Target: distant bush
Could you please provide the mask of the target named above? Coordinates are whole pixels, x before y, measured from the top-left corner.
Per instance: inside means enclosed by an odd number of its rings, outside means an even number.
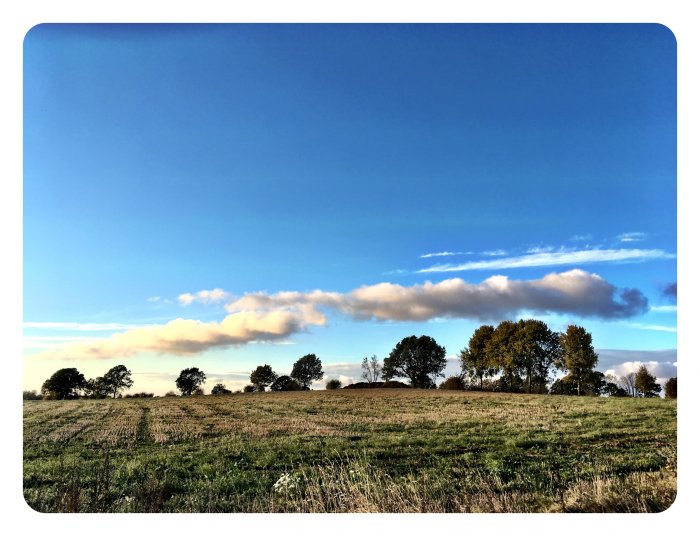
[[[197,387],[192,393],[192,395],[197,395],[195,396],[204,395],[204,392],[202,388],[201,387]]]
[[[672,376],[665,384],[665,398],[672,399],[677,399],[677,378]]]
[[[178,396],[173,390],[167,392],[163,395],[166,397],[173,397]]]
[[[444,390],[459,390],[461,391],[466,390],[466,386],[465,382],[462,377],[457,376],[447,377],[447,379],[439,385],[439,389]]]
[[[124,395],[124,398],[150,398],[154,396],[154,393],[141,392],[139,393],[128,394]]]
[[[294,391],[305,390],[299,382],[292,378],[288,376],[279,376],[270,386],[270,391]]]
[[[360,389],[375,388],[379,388],[383,386],[385,382],[358,382],[356,383],[350,384],[344,387],[344,389]]]
[[[257,390],[255,385],[251,384],[248,384],[243,388],[243,392],[246,393],[251,393],[256,391]]]
[[[342,384],[339,379],[330,379],[326,384],[326,389],[329,390],[333,390],[341,388]]]
[[[212,388],[211,393],[212,395],[231,394],[231,390],[227,389],[224,384],[218,383]]]
[[[26,391],[27,390],[23,391],[23,400],[41,400],[42,396],[35,391],[36,390]]]
[[[382,388],[410,388],[412,387],[402,382],[394,380],[389,380],[387,381],[386,381],[379,386]]]

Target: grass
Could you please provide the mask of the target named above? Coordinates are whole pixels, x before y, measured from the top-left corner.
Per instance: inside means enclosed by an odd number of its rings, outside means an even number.
[[[43,512],[659,512],[669,507],[676,494],[676,401],[653,399],[614,399],[489,393],[375,389],[112,400],[32,401],[24,402],[24,496],[30,507]]]

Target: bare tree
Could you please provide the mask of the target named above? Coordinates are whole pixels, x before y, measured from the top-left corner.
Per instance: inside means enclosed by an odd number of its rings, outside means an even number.
[[[621,377],[620,380],[622,388],[626,390],[628,396],[633,397],[637,397],[637,392],[636,383],[637,375],[635,371]]]
[[[378,382],[382,369],[382,365],[380,364],[376,355],[372,355],[372,358],[364,357],[361,366],[363,371],[361,377],[370,383]]]

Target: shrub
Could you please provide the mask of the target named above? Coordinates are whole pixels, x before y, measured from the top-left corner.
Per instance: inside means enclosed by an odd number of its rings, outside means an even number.
[[[330,379],[326,384],[326,389],[329,390],[333,390],[341,388],[342,384],[339,379]]]
[[[304,389],[301,384],[294,379],[288,376],[280,376],[272,383],[270,387],[271,391],[298,391]]]
[[[24,392],[23,390],[23,400],[41,400],[42,397],[34,390],[29,391],[25,390]]]
[[[453,376],[448,378],[440,384],[439,389],[444,390],[459,390],[461,391],[466,390],[466,385],[462,377],[458,376]]]
[[[227,389],[224,384],[218,383],[212,388],[211,393],[213,395],[227,394],[231,394],[231,390]]]
[[[256,386],[252,384],[248,384],[243,388],[243,392],[246,393],[251,393],[256,391]]]
[[[672,376],[665,384],[665,398],[673,399],[677,399],[677,378]]]
[[[175,392],[171,390],[171,391],[166,392],[164,396],[167,397],[173,397],[178,396]]]

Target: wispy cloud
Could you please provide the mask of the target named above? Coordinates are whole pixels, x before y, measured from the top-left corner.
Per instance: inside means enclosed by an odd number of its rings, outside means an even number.
[[[490,250],[481,252],[482,255],[490,257],[500,256],[504,256],[508,253],[504,250],[502,249],[499,249],[495,250]]]
[[[441,264],[419,270],[416,273],[456,272],[460,271],[505,269],[562,265],[576,265],[607,262],[638,262],[659,259],[671,259],[677,256],[657,249],[646,250],[642,249],[591,249],[589,250],[579,250],[533,253],[515,257],[510,257],[499,259],[474,261],[458,264]]]
[[[576,235],[572,236],[569,240],[575,242],[586,242],[592,240],[592,235],[588,234],[583,234],[581,235]]]
[[[628,326],[636,329],[654,331],[677,333],[677,327],[672,326],[668,326],[649,324],[629,323]]]
[[[649,307],[651,312],[669,313],[673,313],[677,312],[677,306],[675,305],[657,305]]]
[[[641,232],[626,232],[628,233],[623,233],[617,236],[617,239],[621,242],[638,242],[646,240],[648,234]]]
[[[196,293],[184,293],[179,295],[177,299],[184,306],[190,305],[195,302],[206,304],[215,303],[225,301],[231,298],[231,294],[220,288],[216,288],[212,290],[202,290]]]
[[[420,258],[425,258],[442,257],[462,255],[470,255],[474,252],[462,252],[442,251],[444,252],[429,253],[420,255]]]

